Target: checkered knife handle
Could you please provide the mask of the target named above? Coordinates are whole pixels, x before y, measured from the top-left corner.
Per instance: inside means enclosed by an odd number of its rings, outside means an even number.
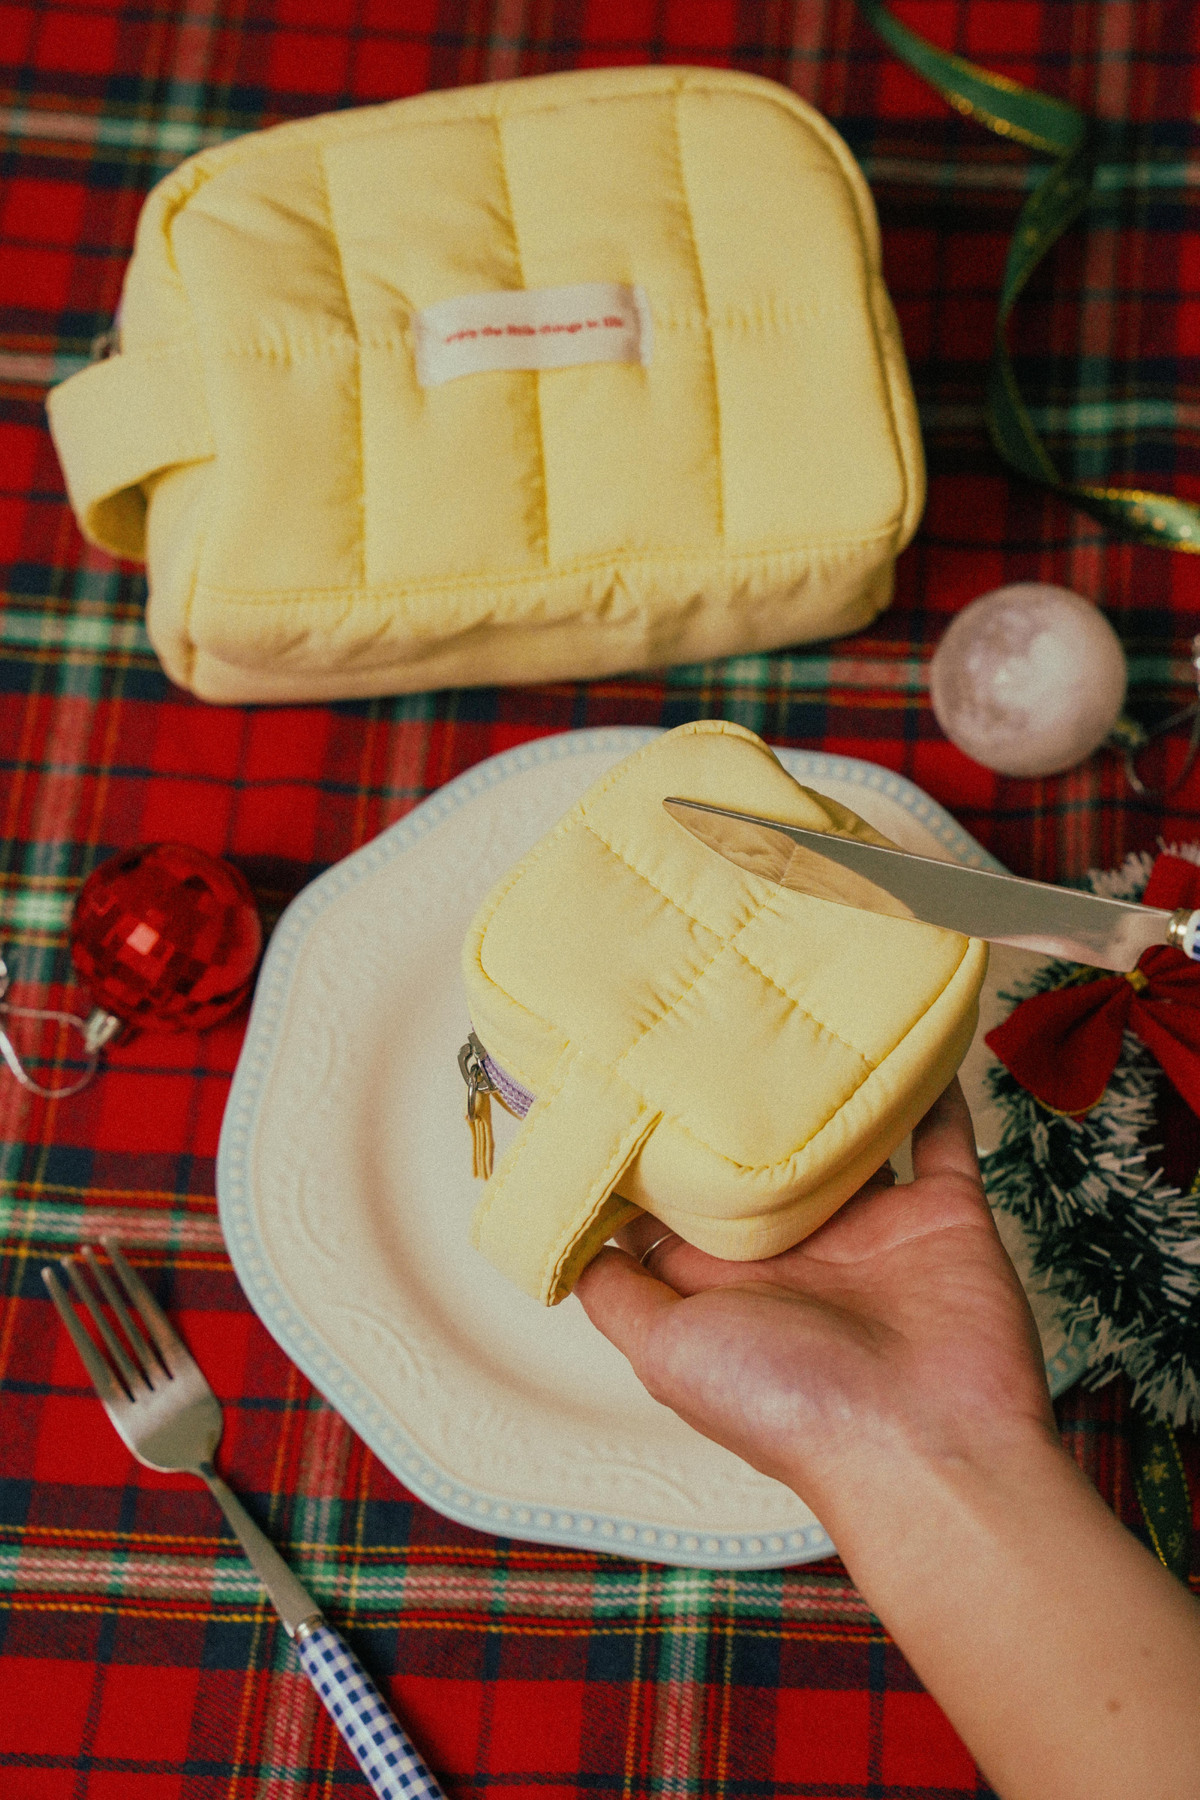
[[[440,1787],[348,1645],[334,1628],[324,1622],[297,1633],[297,1649],[303,1667],[372,1788],[382,1800],[445,1800]]]

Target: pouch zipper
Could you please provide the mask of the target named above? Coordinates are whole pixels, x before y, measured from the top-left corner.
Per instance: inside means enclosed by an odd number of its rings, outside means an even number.
[[[458,1065],[466,1087],[466,1119],[472,1133],[473,1175],[486,1180],[492,1172],[494,1148],[490,1103],[493,1095],[515,1117],[523,1119],[531,1108],[535,1097],[498,1066],[488,1055],[475,1033],[471,1031],[458,1053]]]
[[[536,1097],[509,1075],[489,1056],[473,1030],[458,1052],[458,1065],[467,1089],[467,1119],[472,1120],[479,1095],[495,1095],[510,1113],[520,1119],[525,1118]]]

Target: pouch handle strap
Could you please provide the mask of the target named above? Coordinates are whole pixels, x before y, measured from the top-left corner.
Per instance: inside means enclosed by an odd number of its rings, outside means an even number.
[[[1007,464],[1029,480],[1047,485],[1115,531],[1144,544],[1200,554],[1200,506],[1162,492],[1064,480],[1046,450],[1018,388],[1007,340],[1008,317],[1035,267],[1086,208],[1092,192],[1094,173],[1093,125],[1079,109],[978,66],[929,42],[898,20],[880,0],[856,0],[860,10],[899,57],[938,90],[955,109],[1003,137],[1057,158],[1022,207],[1009,249],[999,300],[986,403],[986,422],[994,447]]]
[[[198,344],[186,341],[150,351],[123,352],[92,364],[50,390],[46,403],[52,437],[64,471],[70,502],[83,534],[91,541],[120,556],[143,561],[146,500],[141,483],[165,468],[212,458],[216,451],[207,409]]]
[[[554,1305],[568,1294],[586,1264],[612,1233],[641,1210],[612,1192],[660,1118],[617,1072],[582,1052],[565,1052],[548,1089],[536,1100],[516,1140],[496,1170],[472,1220],[471,1241],[503,1274],[544,1305]]]

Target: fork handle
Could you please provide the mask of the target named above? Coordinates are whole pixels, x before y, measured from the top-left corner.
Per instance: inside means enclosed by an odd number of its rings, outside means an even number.
[[[325,1621],[318,1606],[238,1499],[208,1461],[198,1469],[262,1581],[297,1649],[302,1666],[379,1800],[445,1800],[441,1789],[345,1640]]]
[[[216,1472],[210,1462],[199,1464],[199,1472],[217,1501],[246,1555],[262,1581],[290,1637],[294,1638],[302,1624],[321,1618],[320,1608],[246,1510],[237,1496]]]
[[[442,1790],[347,1643],[333,1627],[323,1620],[297,1632],[297,1648],[302,1666],[379,1800],[445,1800]]]

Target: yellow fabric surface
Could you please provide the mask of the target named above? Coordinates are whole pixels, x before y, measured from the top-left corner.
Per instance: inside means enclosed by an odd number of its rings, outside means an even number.
[[[788,90],[754,77],[703,68],[589,70],[427,95],[275,128],[199,154],[154,188],[144,208],[122,303],[120,356],[67,381],[49,397],[51,425],[84,532],[121,554],[149,556],[149,633],[171,677],[214,700],[325,698],[456,684],[579,677],[844,633],[866,624],[889,600],[893,559],[915,528],[924,496],[920,442],[898,331],[881,278],[875,212],[857,165],[830,124]],[[654,327],[651,361],[479,372],[422,389],[414,364],[414,314],[454,296],[616,281],[645,290]]]
[[[539,1098],[477,1211],[473,1241],[516,1282],[546,1304],[562,1298],[583,1265],[577,1241],[611,1195],[653,1212],[693,1244],[736,1261],[774,1254],[815,1230],[893,1150],[950,1078],[971,1042],[988,954],[984,943],[920,923],[873,915],[778,888],[704,847],[665,813],[660,802],[673,793],[815,829],[887,842],[849,810],[797,784],[755,734],[725,722],[698,722],[669,733],[610,772],[488,896],[471,926],[462,957],[473,1027],[492,1059]]]
[[[86,536],[119,555],[140,559],[145,548],[146,484],[162,470],[211,459],[215,449],[209,428],[200,361],[192,344],[139,356],[129,353],[96,362],[52,391],[47,401],[56,441],[71,443],[71,500]]]
[[[614,1070],[584,1052],[565,1055],[531,1113],[523,1155],[509,1160],[488,1182],[488,1192],[472,1222],[472,1243],[506,1274],[541,1298],[558,1299],[568,1293],[585,1265],[618,1226],[637,1213],[637,1207],[616,1197],[614,1188],[658,1120],[641,1095]],[[561,1171],[567,1166],[586,1172],[583,1182],[570,1184],[569,1197],[561,1184]],[[517,1234],[510,1229],[512,1213],[519,1212],[523,1229]]]

